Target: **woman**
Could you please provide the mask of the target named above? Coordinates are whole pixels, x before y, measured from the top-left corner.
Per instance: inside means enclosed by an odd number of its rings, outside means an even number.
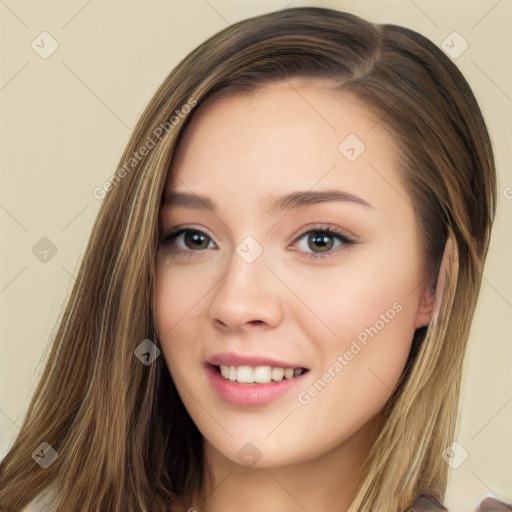
[[[295,8],[244,20],[211,37],[181,62],[159,88],[136,127],[115,174],[96,194],[104,197],[75,286],[42,377],[20,433],[0,467],[0,504],[6,512],[21,509],[45,489],[57,512],[72,510],[249,510],[403,511],[422,493],[444,500],[448,465],[440,455],[452,444],[464,352],[479,289],[495,208],[495,173],[493,155],[484,120],[468,84],[452,62],[431,42],[407,28],[370,23],[347,13],[317,8]]]

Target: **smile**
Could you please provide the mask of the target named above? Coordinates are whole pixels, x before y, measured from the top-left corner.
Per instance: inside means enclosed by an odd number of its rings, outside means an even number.
[[[304,367],[283,367],[260,364],[255,366],[245,364],[235,365],[222,364],[216,365],[208,363],[205,367],[211,388],[223,402],[233,405],[245,407],[264,406],[276,401],[287,394],[300,383],[310,371]]]
[[[278,382],[300,376],[307,370],[304,368],[288,368],[265,366],[259,366],[253,367],[246,365],[237,366],[229,365],[220,365],[219,368],[220,373],[223,378],[232,382],[237,382],[241,384],[268,384],[272,382]]]

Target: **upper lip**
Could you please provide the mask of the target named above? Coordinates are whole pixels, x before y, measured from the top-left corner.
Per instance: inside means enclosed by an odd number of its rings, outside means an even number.
[[[284,368],[305,368],[303,365],[288,362],[264,355],[248,355],[224,352],[212,355],[207,359],[207,363],[213,366],[219,366],[223,365],[228,366],[268,366]]]

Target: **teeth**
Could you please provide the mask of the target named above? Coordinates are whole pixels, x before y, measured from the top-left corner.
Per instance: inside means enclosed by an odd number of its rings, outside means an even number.
[[[221,374],[227,381],[229,378],[230,370],[228,366],[224,366],[224,365],[220,367]]]
[[[271,380],[271,367],[269,366],[259,366],[255,368],[254,373],[254,382],[259,383],[269,383]]]
[[[279,382],[283,380],[284,376],[284,369],[282,368],[273,367],[271,371],[271,379],[274,381]]]
[[[245,383],[249,384],[254,382],[255,373],[252,367],[248,366],[241,366],[236,369],[237,381],[240,383]]]
[[[252,384],[256,383],[263,384],[267,384],[273,381],[277,382],[299,376],[305,371],[301,368],[284,368],[265,366],[259,366],[253,367],[244,365],[236,367],[237,366],[220,365],[220,372],[223,378],[234,382],[236,381],[243,384]]]

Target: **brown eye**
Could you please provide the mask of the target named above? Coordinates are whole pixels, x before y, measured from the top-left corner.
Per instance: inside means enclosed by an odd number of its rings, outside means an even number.
[[[178,250],[187,251],[198,251],[213,248],[210,244],[211,243],[215,245],[212,239],[205,233],[199,230],[187,229],[180,229],[166,235],[162,241],[162,245],[176,245]]]
[[[335,256],[339,251],[339,249],[345,249],[356,242],[347,236],[343,231],[332,228],[320,228],[307,231],[297,238],[295,242],[300,252],[304,253],[304,257],[310,260],[317,258],[322,258],[330,256]]]
[[[314,251],[316,248],[319,249],[319,252],[325,252],[330,250],[333,248],[334,244],[333,236],[322,231],[311,231],[308,235],[307,242],[310,249]]]
[[[204,249],[208,248],[208,243],[209,237],[201,232],[193,231],[188,231],[183,233],[183,240],[186,247],[190,249]]]

